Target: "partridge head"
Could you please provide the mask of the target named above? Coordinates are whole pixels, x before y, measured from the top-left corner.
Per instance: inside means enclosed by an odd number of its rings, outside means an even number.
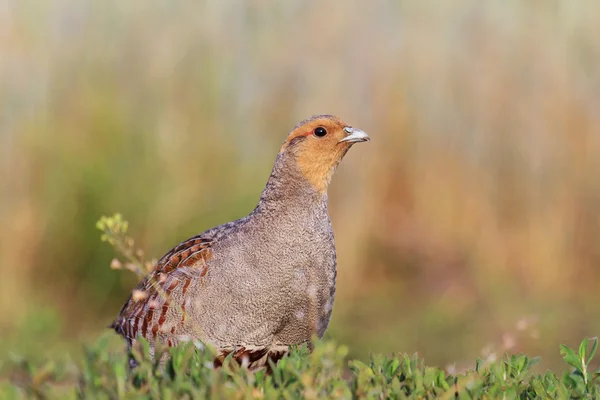
[[[313,334],[322,337],[329,323],[335,292],[336,268],[336,253],[332,228],[328,212],[327,189],[335,169],[353,144],[370,140],[366,133],[331,115],[318,115],[299,123],[288,136],[276,158],[273,169],[256,207],[248,216],[210,229],[177,245],[160,259],[154,269],[137,287],[135,292],[145,296],[131,296],[111,326],[127,340],[128,349],[142,336],[153,345],[160,342],[172,347],[186,340],[200,341],[214,346],[219,352],[216,364],[232,352],[235,359],[252,368],[262,367],[270,357],[275,361],[287,353],[289,346],[309,342]]]

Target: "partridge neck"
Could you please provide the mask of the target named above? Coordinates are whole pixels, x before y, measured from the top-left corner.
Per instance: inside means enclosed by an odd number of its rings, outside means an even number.
[[[285,152],[279,153],[267,184],[261,195],[257,210],[276,209],[284,211],[287,209],[310,208],[327,204],[327,195],[317,191],[301,173],[293,157]]]

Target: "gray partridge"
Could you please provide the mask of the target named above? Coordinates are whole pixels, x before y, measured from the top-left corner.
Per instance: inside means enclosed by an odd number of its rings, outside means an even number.
[[[313,334],[322,337],[329,323],[335,294],[336,266],[336,252],[333,232],[328,212],[327,188],[337,166],[353,144],[369,140],[369,136],[332,115],[318,115],[299,123],[288,136],[276,158],[270,177],[255,209],[246,217],[208,230],[177,245],[160,259],[151,273],[141,281],[134,292],[144,296],[130,296],[111,327],[125,338],[129,350],[139,336],[146,338],[153,347],[157,341],[173,347],[186,340],[200,341],[214,346],[219,351],[218,364],[231,352],[236,360],[253,368],[264,366],[268,358],[276,361],[287,353],[289,346],[309,342]]]

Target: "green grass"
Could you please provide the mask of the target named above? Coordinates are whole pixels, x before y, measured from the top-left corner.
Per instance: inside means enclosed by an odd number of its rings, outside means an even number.
[[[122,351],[110,351],[108,334],[103,336],[93,345],[86,347],[83,358],[77,362],[58,362],[50,360],[36,366],[24,360],[15,359],[8,365],[11,378],[0,382],[0,398],[122,399],[221,398],[225,399],[368,398],[418,399],[439,398],[479,399],[483,398],[532,399],[596,398],[600,397],[599,371],[592,372],[589,364],[597,348],[597,338],[590,343],[585,339],[577,350],[561,345],[561,353],[570,370],[561,376],[549,371],[542,375],[532,373],[529,368],[539,360],[522,354],[509,356],[490,364],[478,358],[472,369],[453,375],[439,368],[429,367],[416,355],[371,356],[368,362],[346,359],[347,348],[330,342],[316,341],[312,354],[304,345],[295,349],[277,364],[271,364],[272,372],[268,373],[264,370],[253,372],[228,359],[221,368],[213,368],[214,351],[198,343],[162,350],[171,354],[164,364],[149,358],[147,342],[142,342],[133,352],[140,365],[133,372],[128,371],[126,354]]]

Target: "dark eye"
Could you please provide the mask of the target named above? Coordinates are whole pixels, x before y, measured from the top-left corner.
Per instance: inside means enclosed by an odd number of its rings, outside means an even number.
[[[318,137],[322,137],[326,135],[327,133],[326,129],[322,127],[319,127],[314,130],[314,134]]]

